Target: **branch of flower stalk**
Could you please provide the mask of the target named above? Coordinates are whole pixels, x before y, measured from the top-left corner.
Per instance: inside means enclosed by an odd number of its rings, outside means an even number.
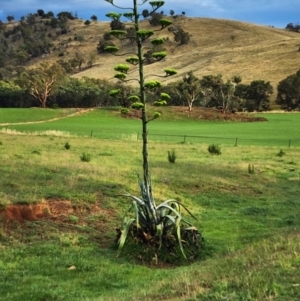
[[[132,10],[132,8],[121,7],[114,4],[113,1],[114,0],[104,0],[109,3],[115,7],[121,9]]]

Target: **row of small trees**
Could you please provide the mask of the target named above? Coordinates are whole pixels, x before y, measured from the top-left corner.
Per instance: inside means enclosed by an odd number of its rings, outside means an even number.
[[[195,76],[192,72],[188,72],[180,81],[174,82],[162,87],[157,87],[148,97],[153,103],[162,91],[166,91],[170,96],[169,105],[188,106],[188,110],[191,111],[194,106],[198,106],[212,108],[217,108],[223,113],[230,111],[258,111],[270,109],[270,97],[273,92],[273,88],[270,83],[262,80],[257,80],[253,81],[249,84],[241,84],[242,80],[240,76],[234,76],[231,80],[224,81],[222,75],[211,75],[203,76],[201,79]],[[127,100],[126,90],[129,87],[123,83],[118,88],[120,92],[117,96],[124,103],[129,107],[131,102]]]
[[[113,87],[112,83],[105,80],[89,78],[77,79],[68,77],[63,67],[58,64],[43,63],[36,70],[23,70],[14,81],[8,81],[0,80],[0,107],[29,107],[33,106],[84,107],[111,106],[121,106],[125,108],[130,108],[132,104],[130,96],[137,88],[121,81],[117,83],[115,89],[120,93],[112,95],[110,91]],[[223,112],[230,111],[243,111],[266,110],[271,109],[270,98],[274,90],[270,83],[262,80],[255,80],[248,84],[243,84],[241,79],[238,75],[227,81],[220,75],[207,75],[199,78],[189,71],[181,80],[164,85],[147,92],[147,98],[150,103],[154,102],[164,90],[171,96],[168,105],[185,106],[190,110],[195,106],[218,108]],[[300,70],[281,81],[278,85],[276,102],[284,109],[289,110],[300,109]]]
[[[205,107],[213,107],[218,108],[224,113],[228,111],[253,111],[268,110],[270,107],[270,97],[273,92],[273,88],[270,83],[262,80],[257,80],[253,81],[249,84],[243,84],[241,76],[235,76],[229,80],[225,81],[221,75],[207,75],[202,77],[201,79],[197,77],[191,72],[190,72],[184,76],[182,80],[174,83],[168,84],[166,88],[171,97],[173,105],[178,105],[186,103],[191,111],[194,104],[195,105]]]
[[[296,32],[300,32],[300,25],[299,23],[295,24],[293,23],[289,23],[288,25],[287,23],[286,29],[292,31]]]
[[[110,106],[117,106],[121,105],[119,100],[111,98],[108,92],[115,86],[106,80],[86,78],[79,79],[68,77],[62,67],[58,64],[50,65],[45,63],[33,71],[25,71],[20,74],[16,80],[12,81],[8,81],[0,80],[0,107],[34,107],[38,106],[43,107],[87,107]]]

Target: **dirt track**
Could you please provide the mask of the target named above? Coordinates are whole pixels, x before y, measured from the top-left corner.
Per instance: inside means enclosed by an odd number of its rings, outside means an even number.
[[[76,112],[72,114],[66,116],[54,118],[48,120],[34,121],[28,122],[10,123],[0,123],[0,126],[20,125],[27,124],[37,124],[41,123],[50,122],[67,118],[72,117],[88,112],[95,110],[93,108],[91,109],[80,109]]]

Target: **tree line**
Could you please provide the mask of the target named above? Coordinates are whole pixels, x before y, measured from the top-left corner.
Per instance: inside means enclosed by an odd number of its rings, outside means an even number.
[[[287,24],[285,29],[296,32],[300,32],[300,25],[299,23],[293,24],[295,23],[289,23]]]
[[[127,109],[131,109],[131,103],[130,95],[134,94],[137,88],[129,85],[120,80],[116,84],[103,79],[97,79],[85,77],[81,79],[69,77],[63,67],[57,63],[52,64],[45,62],[33,70],[24,70],[13,80],[0,80],[0,107],[34,107],[38,106],[45,107],[81,107],[120,106]],[[218,109],[221,113],[241,111],[258,111],[271,109],[270,96],[274,93],[274,89],[270,83],[263,80],[255,80],[248,84],[242,83],[242,78],[238,75],[226,81],[222,75],[205,75],[200,79],[191,72],[187,72],[180,80],[156,88],[147,93],[147,100],[150,104],[155,102],[163,91],[170,95],[168,105],[177,106],[186,106],[188,110],[192,110],[194,106],[198,106]],[[278,85],[276,103],[286,110],[293,110],[300,109],[300,70],[281,81]]]

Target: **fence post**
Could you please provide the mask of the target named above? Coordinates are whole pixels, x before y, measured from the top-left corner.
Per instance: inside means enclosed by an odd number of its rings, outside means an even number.
[[[236,136],[235,142],[235,146],[234,144],[235,148],[237,146],[238,138]]]
[[[288,147],[290,148],[291,144],[291,139],[289,139],[289,143]]]

